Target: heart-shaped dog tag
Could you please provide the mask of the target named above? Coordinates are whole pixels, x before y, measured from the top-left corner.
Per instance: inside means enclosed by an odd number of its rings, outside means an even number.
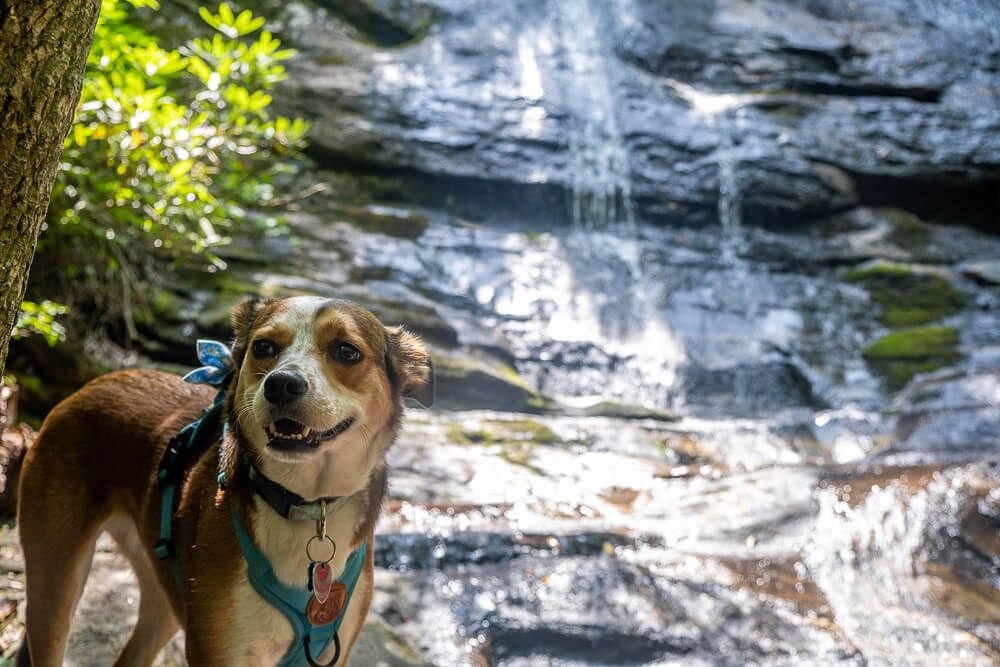
[[[311,569],[311,589],[313,594],[320,604],[325,603],[328,599],[333,581],[332,571],[328,563],[315,563]]]

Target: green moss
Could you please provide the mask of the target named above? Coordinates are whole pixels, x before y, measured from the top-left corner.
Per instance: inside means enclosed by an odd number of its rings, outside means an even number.
[[[447,436],[449,440],[458,444],[469,445],[475,444],[486,445],[499,443],[512,444],[553,444],[561,442],[561,438],[547,426],[538,422],[528,419],[517,419],[513,420],[491,420],[484,422],[477,428],[470,428],[458,423],[452,424],[447,431]]]
[[[339,54],[330,54],[316,58],[316,63],[325,66],[338,66],[345,65],[350,62],[349,58],[347,56],[337,53]]]
[[[613,417],[628,419],[649,419],[670,422],[678,421],[679,417],[675,414],[667,411],[633,404],[622,403],[614,401],[602,401],[585,409],[585,415],[590,416]]]
[[[476,444],[492,444],[497,440],[496,435],[484,429],[468,429],[464,428],[459,424],[452,424],[449,428],[446,434],[449,440],[457,444],[467,445]]]
[[[892,227],[888,239],[903,249],[918,249],[926,246],[929,239],[930,227],[927,223],[912,213],[896,208],[882,208],[877,211]]]
[[[362,283],[371,280],[383,281],[389,279],[392,274],[392,269],[388,267],[376,266],[353,266],[350,271],[350,278],[353,283]]]
[[[371,201],[385,200],[392,201],[400,198],[404,189],[402,180],[396,177],[388,177],[371,174],[367,174],[357,177],[357,186],[361,197]]]
[[[561,408],[560,404],[552,398],[540,394],[536,394],[526,399],[525,403],[526,409],[525,411],[537,414],[546,413],[558,412]]]
[[[337,208],[336,212],[348,222],[364,230],[402,238],[415,239],[422,235],[426,229],[429,221],[426,216],[410,211],[373,207],[364,207],[346,206]]]
[[[531,463],[533,457],[533,453],[531,445],[526,443],[507,443],[501,448],[500,457],[510,463],[524,467],[536,474],[540,475],[543,474],[542,470]]]
[[[498,362],[493,366],[498,374],[512,384],[528,389],[528,386],[519,373],[510,365],[502,362]]]
[[[492,421],[488,423],[497,428],[504,430],[508,440],[528,441],[538,444],[552,444],[560,442],[561,438],[545,424],[529,419],[518,419],[516,420]]]
[[[958,362],[963,357],[958,349],[959,335],[955,328],[938,326],[916,328],[893,332],[884,336],[867,347],[862,354],[873,370],[883,377],[889,387],[894,390],[901,389],[916,374],[929,372]]]
[[[879,263],[871,266],[853,269],[844,276],[846,281],[862,285],[869,293],[872,300],[880,309],[879,321],[891,328],[914,326],[929,323],[960,311],[965,305],[965,298],[945,278],[936,274],[915,272],[905,266],[886,263]]]

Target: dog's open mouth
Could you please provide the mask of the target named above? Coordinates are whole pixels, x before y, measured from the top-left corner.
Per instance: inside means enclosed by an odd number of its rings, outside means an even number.
[[[350,416],[340,422],[332,428],[325,431],[316,431],[305,425],[289,418],[281,418],[268,425],[265,430],[269,439],[268,447],[285,451],[314,448],[320,443],[335,438],[349,428],[355,422],[355,417]]]

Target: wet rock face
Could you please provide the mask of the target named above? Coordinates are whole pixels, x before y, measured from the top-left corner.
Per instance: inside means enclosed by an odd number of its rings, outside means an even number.
[[[988,454],[1000,450],[1000,411],[997,400],[1000,396],[1000,358],[982,359],[957,369],[943,371],[916,381],[897,400],[898,411],[894,444],[878,455],[891,461],[920,462],[934,460],[960,459]]]
[[[786,0],[663,3],[656,0],[529,2],[427,0],[408,3],[334,3],[365,10],[346,11],[325,3],[296,3],[285,13],[284,32],[303,52],[279,103],[314,120],[312,151],[318,160],[402,172],[413,194],[481,211],[485,202],[495,215],[511,210],[551,218],[594,219],[631,211],[651,220],[697,223],[715,219],[728,161],[742,196],[738,206],[745,219],[766,224],[795,223],[861,203],[898,204],[925,214],[969,215],[996,210],[1000,168],[998,76],[993,63],[1000,46],[998,6],[982,0],[942,3],[908,0],[821,3]],[[389,50],[383,33],[396,32]]]

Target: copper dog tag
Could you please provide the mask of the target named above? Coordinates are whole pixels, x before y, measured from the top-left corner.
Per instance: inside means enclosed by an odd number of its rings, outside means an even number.
[[[321,603],[315,595],[310,597],[306,612],[309,623],[314,626],[322,626],[331,623],[339,618],[346,602],[347,594],[347,588],[343,582],[337,581],[332,584],[328,597]]]

